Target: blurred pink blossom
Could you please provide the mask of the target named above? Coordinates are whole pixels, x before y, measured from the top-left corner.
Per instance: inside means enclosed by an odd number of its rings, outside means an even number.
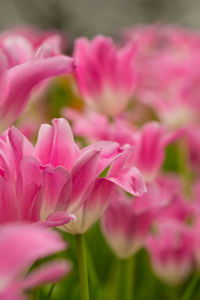
[[[171,175],[162,175],[152,182],[147,184],[147,192],[140,196],[136,197],[132,199],[117,189],[116,194],[108,206],[102,217],[102,227],[103,233],[108,243],[118,257],[124,259],[134,254],[142,247],[144,247],[147,236],[149,234],[151,227],[164,220],[164,215],[169,206],[176,208],[178,215],[179,207],[173,206],[175,196],[176,196],[179,190],[180,186],[177,178]],[[170,213],[167,213],[165,219],[169,218]]]
[[[0,48],[6,57],[9,69],[15,66],[26,62],[33,59],[39,52],[44,51],[41,49],[46,49],[48,56],[52,56],[59,55],[62,51],[62,47],[63,39],[61,35],[57,32],[50,32],[46,31],[46,32],[37,31],[36,29],[28,27],[21,28],[15,28],[11,30],[2,32],[0,36]]]
[[[171,131],[167,130],[165,126],[157,122],[148,122],[142,127],[140,131],[136,133],[135,138],[136,139],[135,146],[135,150],[133,158],[134,164],[139,168],[143,175],[146,181],[149,182],[154,181],[160,170],[164,161],[166,147],[184,134],[184,130]]]
[[[135,54],[135,47],[129,46],[119,49],[116,48],[111,38],[98,35],[91,42],[84,38],[78,38],[75,44],[74,57],[77,61],[77,68],[75,74],[80,92],[89,107],[113,117],[125,109],[133,93],[135,85],[135,75],[132,61]]]
[[[14,67],[8,68],[6,58],[4,54],[0,48],[0,89],[1,93],[0,110],[0,130],[1,132],[17,120],[20,115],[26,106],[30,97],[30,94],[33,88],[44,80],[50,78],[54,76],[62,75],[72,73],[75,67],[74,60],[71,58],[60,55],[53,57],[44,57],[43,58],[44,54],[28,61],[25,63],[20,64]]]
[[[107,116],[90,110],[86,110],[83,112],[78,111],[74,109],[66,108],[63,112],[64,117],[72,121],[72,125],[73,131],[76,135],[82,137],[86,139],[86,141],[93,142],[101,140],[112,141],[118,142],[122,146],[126,144],[131,144],[129,145],[135,146],[136,140],[135,134],[136,128],[129,123],[124,116],[119,116],[114,118],[112,122],[110,122]]]
[[[199,68],[200,62],[199,58],[200,42],[199,34],[188,31],[177,27],[169,26],[163,26],[158,24],[153,26],[144,26],[130,30],[125,31],[125,39],[137,45],[137,52],[134,61],[134,69],[136,73],[136,85],[135,94],[136,98],[150,106],[156,111],[158,118],[168,126],[172,128],[181,127],[188,124],[193,123],[198,121],[198,113],[200,108],[199,103]]]
[[[195,263],[194,249],[195,245],[195,240],[193,232],[190,228],[188,228],[183,224],[177,221],[171,221],[165,222],[160,222],[159,226],[156,233],[150,235],[147,239],[147,250],[149,251],[152,262],[153,268],[156,274],[166,281],[171,284],[178,284],[187,278],[194,269]]]
[[[3,300],[8,299],[17,300],[24,299],[22,292],[23,290],[31,288],[38,285],[54,282],[59,280],[68,273],[70,269],[70,265],[64,260],[49,262],[25,275],[33,263],[37,260],[65,249],[67,245],[62,241],[57,233],[35,225],[17,224],[2,226],[0,232],[0,279],[1,283],[0,290],[0,299]]]
[[[138,212],[140,211],[135,210],[134,203],[134,199],[133,201],[120,191],[117,191],[115,196],[109,204],[103,215],[101,219],[102,229],[105,238],[108,243],[118,258],[125,259],[136,253],[144,244],[145,239],[153,218],[154,216],[154,209],[149,209]]]
[[[110,141],[115,141],[122,145],[128,144],[132,146],[134,150],[133,159],[133,163],[142,173],[146,181],[149,182],[154,180],[158,174],[164,161],[166,147],[171,143],[172,143],[185,134],[185,129],[182,129],[170,131],[163,125],[158,122],[154,121],[146,123],[142,128],[138,129],[128,122],[123,116],[114,118],[112,122],[104,115],[91,111],[79,112],[72,109],[67,109],[62,113],[73,122],[72,126],[76,135],[83,137],[88,141],[97,141],[102,139]]]

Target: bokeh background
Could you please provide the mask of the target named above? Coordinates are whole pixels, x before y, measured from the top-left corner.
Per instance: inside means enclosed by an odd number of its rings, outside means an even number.
[[[18,24],[29,24],[46,29],[52,28],[61,30],[65,32],[70,32],[73,37],[81,35],[86,35],[90,37],[98,33],[115,35],[119,28],[137,24],[161,21],[162,22],[179,24],[191,28],[200,28],[200,0],[110,0],[34,0],[2,0],[0,3],[0,29],[11,27]]]

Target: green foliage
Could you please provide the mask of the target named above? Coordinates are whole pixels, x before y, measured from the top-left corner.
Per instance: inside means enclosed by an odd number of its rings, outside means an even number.
[[[98,221],[86,234],[88,268],[89,278],[90,300],[118,300],[113,298],[113,289],[116,289],[116,276],[118,261],[107,245],[102,235],[99,223]],[[169,286],[156,277],[151,268],[148,255],[146,251],[143,249],[137,253],[134,259],[134,300],[179,300],[184,291],[192,279],[189,279],[187,283],[180,287],[174,286]],[[72,263],[72,269],[69,275],[63,280],[55,285],[50,299],[53,300],[67,299],[72,300],[80,300],[79,276],[78,271],[77,253],[75,240],[74,236],[72,236],[63,232],[60,232],[63,237],[67,242],[69,246],[67,250],[57,255],[57,258],[65,258]],[[52,285],[48,285],[41,287],[39,300],[46,300],[50,289]],[[198,285],[194,288],[193,299],[197,300],[196,296],[196,292],[200,292]]]

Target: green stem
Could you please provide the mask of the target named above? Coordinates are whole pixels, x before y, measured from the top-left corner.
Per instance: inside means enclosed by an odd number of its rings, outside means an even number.
[[[134,258],[132,257],[129,259],[123,260],[119,260],[118,262],[116,286],[116,290],[115,292],[117,293],[115,299],[117,299],[122,300],[120,299],[132,300],[134,299],[133,295],[134,279]]]
[[[78,257],[79,270],[80,284],[80,290],[81,300],[89,300],[89,294],[88,281],[87,262],[86,252],[84,240],[84,235],[76,235],[75,237],[76,241]]]
[[[51,297],[55,287],[55,283],[53,283],[50,288],[47,296],[47,300],[50,300]]]
[[[188,300],[193,299],[192,295],[193,295],[194,290],[198,282],[199,278],[199,274],[197,271],[189,282],[185,290],[181,299],[182,300]]]

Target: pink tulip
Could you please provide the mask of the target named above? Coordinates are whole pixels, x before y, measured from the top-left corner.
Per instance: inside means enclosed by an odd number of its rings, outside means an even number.
[[[194,256],[194,236],[192,231],[183,224],[171,220],[170,222],[164,222],[160,223],[157,229],[157,233],[150,235],[147,240],[147,248],[150,253],[153,268],[156,274],[166,281],[171,284],[178,284],[187,278],[193,270],[195,261]]]
[[[147,185],[148,191],[142,196],[135,199],[134,203],[135,211],[140,212],[146,210],[150,208],[154,208],[155,214],[154,213],[153,225],[155,228],[164,222],[179,222],[189,226],[193,225],[198,220],[199,216],[199,210],[200,208],[198,198],[199,200],[198,182],[196,187],[193,185],[192,190],[194,191],[192,199],[184,195],[184,191],[181,180],[181,177],[173,174],[159,174],[155,181],[152,182]],[[197,189],[195,194],[195,187]]]
[[[60,55],[53,57],[45,57],[44,53],[30,60],[25,63],[20,64],[14,67],[8,69],[8,65],[6,55],[0,50],[0,89],[1,93],[0,116],[1,121],[0,126],[0,131],[4,130],[14,122],[15,122],[26,106],[29,100],[32,89],[44,80],[52,77],[66,74],[74,72],[74,60],[68,57]],[[44,48],[40,50],[46,52]]]
[[[22,292],[25,289],[29,289],[35,286],[57,281],[69,272],[70,268],[69,264],[63,260],[59,261],[49,262],[24,276],[33,263],[37,260],[65,249],[67,245],[62,241],[57,233],[35,225],[17,224],[2,226],[0,232],[0,279],[1,283],[0,290],[0,300],[8,299],[17,300],[24,299]]]
[[[115,185],[119,186],[126,191],[135,195],[140,195],[144,193],[146,189],[143,179],[139,171],[131,165],[131,159],[133,150],[131,146],[121,147],[117,143],[111,142],[99,142],[80,150],[74,142],[73,135],[68,123],[65,119],[55,119],[52,126],[45,124],[41,126],[35,148],[31,144],[19,131],[13,127],[1,137],[0,141],[1,145],[0,156],[0,183],[2,186],[1,192],[0,215],[2,223],[20,219],[33,222],[44,221],[47,226],[60,226],[67,223],[74,218],[70,213],[76,215],[77,221],[70,225],[65,225],[64,229],[73,233],[81,233],[87,230],[100,216],[108,204],[115,191]],[[97,178],[108,166],[110,168],[106,177]]]
[[[127,258],[136,253],[139,249],[145,245],[145,241],[151,226],[158,220],[163,221],[163,215],[167,209],[173,202],[179,186],[177,186],[177,180],[171,176],[163,176],[147,185],[147,192],[140,196],[133,199],[131,199],[120,191],[116,191],[116,194],[108,206],[102,217],[102,227],[103,233],[109,245],[117,256],[122,259]]]
[[[89,110],[85,110],[83,113],[73,109],[68,108],[63,111],[63,115],[72,122],[73,132],[78,136],[85,138],[88,142],[93,142],[101,140],[113,141],[117,142],[122,146],[126,144],[131,144],[129,145],[135,146],[136,140],[135,134],[136,130],[123,116],[115,117],[111,124],[108,117],[102,114]]]
[[[48,167],[42,168],[39,161],[36,156],[34,147],[32,145],[16,128],[12,127],[0,137],[0,187],[0,223],[2,224],[15,221],[24,221],[35,222],[46,221],[46,226],[54,226],[63,224],[75,219],[73,215],[66,213],[62,213],[62,222],[61,220],[61,215],[58,221],[58,214],[49,216],[52,211],[46,213],[46,218],[41,218],[42,212],[42,199],[46,197],[48,192],[48,182],[55,179],[56,181],[52,187],[54,187],[54,197],[59,197],[59,194],[63,186],[69,179],[68,173],[67,173],[60,168],[55,168],[55,170],[49,171]],[[49,217],[48,221],[45,219]]]
[[[62,39],[61,35],[55,32],[39,32],[32,28],[16,28],[9,31],[5,31],[1,33],[0,38],[0,48],[6,57],[9,68],[11,68],[15,66],[29,61],[33,59],[39,53],[45,51],[41,49],[46,49],[48,56],[60,55],[62,48]]]
[[[137,211],[134,206],[134,200],[128,198],[125,194],[120,191],[118,191],[108,206],[102,217],[102,229],[106,240],[118,258],[125,259],[136,253],[144,244],[145,239],[153,218],[154,213],[153,209],[149,209],[138,212]]]
[[[154,209],[155,211],[159,211],[159,214],[154,215],[154,221],[155,221],[160,218],[159,217],[163,218],[163,214],[169,209],[170,211],[171,205],[173,206],[176,201],[176,197],[180,194],[180,180],[175,175],[171,174],[160,174],[154,181],[147,184],[147,192],[141,196],[137,197],[135,197],[133,205],[134,207],[135,212],[140,213],[150,209]]]
[[[77,67],[75,75],[76,75],[78,86],[81,94],[89,106],[98,111],[106,114],[110,116],[114,116],[124,110],[128,103],[132,95],[135,84],[135,76],[132,64],[133,57],[135,54],[135,47],[127,47],[118,50],[110,38],[99,35],[90,42],[85,38],[80,38],[76,41],[74,53],[74,56],[77,61]]]
[[[10,31],[6,31],[4,35],[4,36],[17,35],[18,35],[23,37],[30,42],[33,48],[37,51],[38,48],[45,44],[48,44],[52,46],[52,55],[56,55],[64,51],[61,50],[65,50],[67,45],[67,37],[66,33],[64,36],[61,32],[54,30],[44,30],[46,31],[36,29],[36,28],[28,26],[29,27],[25,26],[26,27],[16,27]]]
[[[54,119],[52,127],[48,125],[42,125],[40,130],[36,147],[36,154],[44,168],[44,172],[46,172],[47,196],[46,195],[43,212],[55,210],[55,203],[58,208],[72,213],[76,216],[77,220],[70,224],[66,224],[64,229],[74,234],[83,233],[99,218],[115,193],[115,185],[119,186],[126,191],[135,195],[143,194],[146,190],[142,177],[139,171],[131,165],[132,148],[129,146],[122,148],[117,143],[111,142],[98,142],[81,150],[80,151],[74,142],[71,130],[66,120],[62,119]],[[53,194],[53,188],[48,173],[52,171],[54,176],[57,176],[56,171],[61,175],[61,172],[69,175],[61,191],[56,203]],[[107,167],[110,167],[106,177],[97,178]],[[49,165],[46,170],[45,165]]]
[[[192,122],[198,121],[198,112],[200,108],[199,103],[199,66],[200,62],[199,57],[200,41],[199,34],[193,33],[189,31],[174,27],[157,25],[155,26],[137,28],[127,34],[130,43],[130,38],[133,43],[137,45],[137,54],[134,63],[137,81],[135,92],[136,98],[150,106],[156,111],[158,118],[171,128],[178,128],[186,125]]]
[[[1,68],[4,73],[2,77],[0,75],[0,86],[8,93],[7,88],[13,90],[12,83],[7,87],[6,79],[7,73],[13,71],[13,67],[17,67],[17,71],[16,78],[24,77],[24,79],[18,79],[19,87],[22,91],[16,90],[15,94],[19,94],[20,99],[14,100],[13,104],[18,101],[21,105],[18,107],[21,111],[15,113],[15,105],[13,105],[13,113],[9,103],[9,107],[8,108],[4,102],[5,109],[0,114],[5,116],[1,116],[2,124],[0,126],[0,130],[2,130],[13,123],[20,115],[28,101],[32,103],[37,99],[41,99],[41,96],[46,89],[51,77],[59,75],[64,75],[73,71],[73,64],[72,60],[68,62],[69,66],[67,66],[67,58],[61,58],[60,54],[62,49],[62,39],[61,35],[55,32],[39,32],[32,28],[27,27],[23,28],[15,28],[11,30],[2,32],[0,36],[0,64],[5,63]],[[18,122],[18,127],[29,137],[34,137],[40,126],[42,117],[42,110],[39,111],[35,104],[35,113],[32,105],[26,109],[26,113],[23,114]],[[43,60],[51,57],[53,60],[45,61],[46,67],[42,61]],[[53,59],[54,56],[60,58],[57,62]],[[34,86],[33,98],[30,92]],[[29,74],[26,82],[24,81],[27,75],[27,71]],[[20,94],[24,91],[26,98]],[[30,78],[31,72],[28,69],[32,70],[32,78]],[[6,96],[13,98],[13,95],[8,95]],[[19,83],[19,80],[23,80],[24,82]],[[8,110],[9,115],[6,117],[7,111]],[[38,61],[41,60],[39,64],[35,62]],[[24,66],[25,62],[28,66]],[[38,67],[33,65],[38,64]],[[17,79],[14,78],[12,81]],[[24,69],[23,72],[22,65]],[[35,68],[39,70],[34,70]],[[9,102],[9,100],[4,99]]]
[[[90,111],[85,111],[84,113],[78,112],[72,109],[67,109],[63,112],[69,119],[73,121],[73,128],[76,135],[83,137],[87,140],[92,141],[97,141],[101,139],[118,142],[120,145],[131,144],[134,148],[134,152],[133,159],[134,165],[138,167],[147,182],[153,181],[156,177],[160,170],[164,161],[166,147],[185,133],[184,129],[171,132],[157,122],[147,122],[140,130],[136,130],[129,122],[122,117],[114,118],[111,124],[105,115]]]
[[[184,130],[180,130],[175,132],[170,132],[163,126],[156,122],[150,122],[145,124],[141,130],[136,136],[135,149],[134,162],[136,166],[140,169],[147,182],[150,182],[154,180],[159,172],[164,161],[165,155],[165,150],[168,144],[172,143],[175,140],[184,134]]]

